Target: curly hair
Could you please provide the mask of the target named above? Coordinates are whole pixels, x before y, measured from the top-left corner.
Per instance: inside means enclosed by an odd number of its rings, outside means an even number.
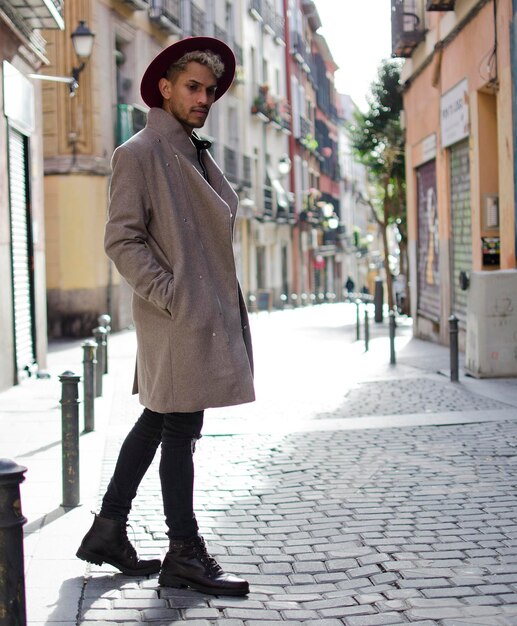
[[[221,77],[225,68],[221,58],[216,54],[210,51],[193,51],[187,53],[169,67],[166,74],[167,79],[173,82],[177,75],[185,71],[188,63],[193,62],[199,63],[209,68],[217,80]]]

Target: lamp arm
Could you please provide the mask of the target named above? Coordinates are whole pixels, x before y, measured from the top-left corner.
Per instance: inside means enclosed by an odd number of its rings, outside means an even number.
[[[57,82],[61,82],[70,84],[74,81],[73,77],[58,76],[54,76],[41,74],[28,74],[28,77],[33,79],[50,81]]]
[[[73,97],[79,85],[78,80],[79,75],[84,68],[86,63],[82,63],[78,68],[72,68],[72,77],[59,76],[55,76],[40,74],[29,74],[28,77],[34,79],[48,81],[65,83],[69,85],[69,92],[71,97]]]

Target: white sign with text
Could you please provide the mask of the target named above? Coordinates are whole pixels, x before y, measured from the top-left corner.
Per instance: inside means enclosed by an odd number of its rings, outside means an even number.
[[[469,136],[469,118],[468,95],[468,82],[465,78],[441,97],[440,111],[441,137],[442,148],[447,147]]]

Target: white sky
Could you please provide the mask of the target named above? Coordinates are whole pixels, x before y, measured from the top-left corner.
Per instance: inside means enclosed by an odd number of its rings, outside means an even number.
[[[336,87],[339,92],[350,95],[359,108],[364,111],[368,108],[365,97],[370,90],[370,84],[375,80],[380,62],[391,56],[391,0],[314,0],[323,26],[318,32],[325,37],[336,63],[340,68],[336,73]]]

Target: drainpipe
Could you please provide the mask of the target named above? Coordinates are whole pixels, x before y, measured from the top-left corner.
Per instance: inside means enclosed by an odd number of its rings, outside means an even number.
[[[293,97],[290,80],[292,67],[291,44],[290,36],[291,34],[291,21],[292,17],[289,10],[289,4],[288,0],[284,0],[283,4],[284,16],[285,63],[286,73],[286,95],[291,115],[291,132],[293,127],[292,123],[293,103]],[[301,265],[302,263],[300,249],[300,227],[298,222],[292,226],[291,234],[292,272],[292,278],[291,291],[299,295],[301,291]],[[295,166],[296,144],[292,131],[288,138],[289,155],[291,162],[291,169],[289,173],[290,179],[290,189],[293,194],[296,194],[295,179]]]
[[[512,6],[513,18],[510,26],[511,54],[512,91],[513,136],[514,162],[513,164],[514,172],[514,211],[515,247],[514,255],[517,257],[517,94],[516,90],[517,86],[517,0],[512,0]]]

